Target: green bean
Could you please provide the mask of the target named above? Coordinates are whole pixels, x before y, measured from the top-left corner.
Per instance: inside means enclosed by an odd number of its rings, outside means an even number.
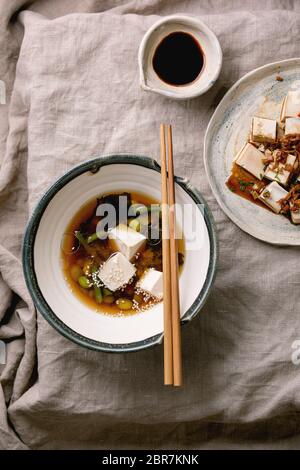
[[[76,238],[77,238],[88,254],[93,255],[94,255],[94,250],[90,247],[89,246],[86,240],[80,231],[75,231],[74,233]]]
[[[81,276],[78,278],[78,282],[82,288],[86,289],[90,288],[92,284],[91,283],[89,279],[85,276]]]
[[[88,245],[89,244],[97,240],[98,238],[97,232],[96,232],[93,234],[88,236],[87,241]]]
[[[75,236],[83,246],[86,244],[86,241],[84,237],[80,231],[76,231],[74,232]]]
[[[94,291],[95,299],[98,304],[101,304],[103,300],[102,292],[101,287],[94,286]]]
[[[107,236],[107,232],[103,231],[101,232],[96,232],[88,236],[87,240],[87,244],[89,244],[99,239],[102,239],[106,237]]]

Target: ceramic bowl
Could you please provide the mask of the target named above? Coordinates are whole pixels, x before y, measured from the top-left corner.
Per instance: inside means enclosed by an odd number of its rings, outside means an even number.
[[[60,248],[63,235],[70,220],[81,206],[98,195],[126,190],[147,194],[156,199],[160,200],[160,167],[154,160],[144,157],[129,155],[111,155],[93,159],[74,168],[64,175],[47,191],[38,204],[28,224],[23,245],[23,266],[26,283],[38,310],[50,324],[66,337],[83,346],[97,350],[115,352],[136,351],[161,342],[163,334],[163,313],[162,302],[144,312],[129,316],[113,316],[97,313],[79,300],[71,291],[64,278],[61,266]],[[179,208],[187,205],[188,209],[181,223],[186,243],[186,256],[180,279],[181,312],[183,323],[191,320],[199,311],[206,300],[214,278],[217,259],[217,241],[212,216],[201,194],[186,181],[176,176],[176,197]],[[197,222],[198,243],[194,244],[190,235],[191,227]]]
[[[147,91],[151,91],[176,99],[188,99],[196,97],[203,94],[211,88],[218,78],[222,64],[222,51],[218,40],[214,33],[200,20],[196,17],[181,15],[173,15],[165,18],[154,24],[147,32],[142,40],[139,49],[138,57],[140,78],[140,84],[142,88]],[[189,33],[198,41],[204,54],[204,67],[198,78],[193,82],[187,85],[181,86],[174,86],[166,83],[161,80],[154,70],[152,63],[155,50],[164,37],[174,32],[179,31]]]

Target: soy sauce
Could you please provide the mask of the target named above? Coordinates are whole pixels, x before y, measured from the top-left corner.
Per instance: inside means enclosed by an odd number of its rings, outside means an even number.
[[[181,86],[189,84],[195,80],[201,72],[204,64],[204,55],[199,43],[191,34],[178,31],[168,35],[160,42],[155,51],[152,64],[155,71],[159,78],[170,85]]]

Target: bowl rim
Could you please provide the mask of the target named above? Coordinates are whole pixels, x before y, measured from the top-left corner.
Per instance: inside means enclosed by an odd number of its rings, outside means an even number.
[[[144,35],[141,41],[138,52],[138,61],[140,81],[140,85],[143,90],[153,92],[177,100],[186,100],[198,97],[206,93],[216,82],[221,72],[223,60],[223,55],[220,43],[215,33],[197,16],[177,13],[178,14],[172,14],[157,21],[151,25]],[[211,80],[205,85],[201,89],[180,94],[176,94],[171,90],[162,90],[158,88],[150,88],[146,83],[144,77],[144,57],[147,45],[151,38],[158,28],[164,24],[171,23],[181,22],[184,23],[188,26],[192,24],[202,30],[204,34],[206,34],[214,48],[218,58],[215,72]]]
[[[39,225],[44,212],[52,199],[66,184],[87,171],[95,173],[99,171],[101,167],[114,164],[131,164],[140,166],[160,172],[160,166],[155,160],[148,157],[132,154],[109,154],[90,159],[70,169],[53,183],[40,199],[32,213],[26,227],[23,240],[22,255],[23,272],[26,284],[36,308],[48,322],[53,327],[66,338],[88,349],[105,352],[132,352],[145,349],[161,342],[163,337],[163,333],[155,335],[144,340],[131,343],[117,344],[106,343],[90,339],[73,330],[57,317],[44,298],[38,284],[34,268],[34,244]],[[199,191],[191,185],[189,181],[175,175],[175,181],[197,204],[201,204],[204,209],[203,214],[207,229],[210,242],[210,254],[208,270],[204,284],[196,299],[181,319],[182,324],[187,323],[196,316],[204,304],[215,279],[218,255],[218,243],[216,230],[212,214],[205,200]]]

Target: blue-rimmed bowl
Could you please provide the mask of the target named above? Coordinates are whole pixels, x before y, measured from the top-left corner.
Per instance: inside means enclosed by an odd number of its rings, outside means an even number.
[[[131,155],[108,155],[90,160],[73,168],[54,183],[40,200],[27,226],[23,246],[23,266],[26,283],[37,309],[52,326],[67,338],[90,349],[109,352],[123,352],[140,350],[161,342],[163,335],[163,309],[161,303],[144,312],[129,316],[109,316],[94,311],[78,299],[71,291],[63,275],[60,252],[61,241],[69,222],[80,207],[93,198],[100,195],[124,190],[147,194],[153,198],[160,200],[160,168],[156,161],[146,157]],[[178,204],[177,213],[179,223],[182,227],[186,244],[185,262],[180,278],[180,290],[182,322],[188,322],[197,314],[205,302],[214,279],[217,261],[217,240],[212,216],[205,201],[199,192],[183,179],[176,176],[176,200]]]

